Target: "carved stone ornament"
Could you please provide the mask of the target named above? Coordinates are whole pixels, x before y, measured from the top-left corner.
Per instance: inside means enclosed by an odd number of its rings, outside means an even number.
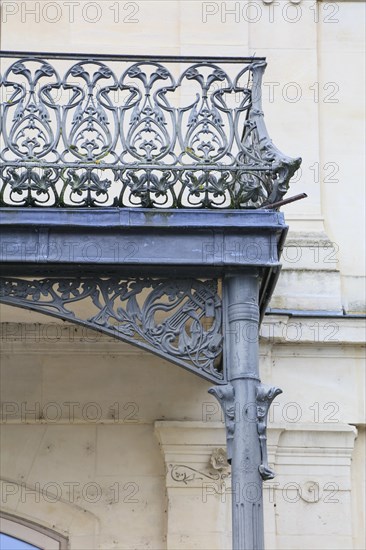
[[[187,465],[181,464],[169,464],[169,470],[170,476],[172,480],[183,485],[200,484],[206,481],[214,481],[217,492],[220,493],[225,485],[225,480],[231,477],[230,466],[227,460],[226,451],[220,447],[213,450],[206,468],[197,469]]]
[[[224,448],[218,448],[214,449],[211,455],[210,462],[214,470],[216,470],[220,471],[228,469],[230,465],[229,464],[227,458],[227,454]]]
[[[230,471],[226,469],[219,471],[211,471],[207,470],[205,471],[199,470],[189,466],[181,464],[174,464],[176,465],[169,464],[170,477],[176,482],[187,486],[198,482],[199,485],[206,481],[214,481],[217,492],[220,493],[221,488],[225,485],[225,480],[231,476]]]

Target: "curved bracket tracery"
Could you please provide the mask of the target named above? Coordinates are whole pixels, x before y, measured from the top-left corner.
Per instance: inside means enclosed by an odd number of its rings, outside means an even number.
[[[94,277],[52,278],[32,280],[2,277],[0,281],[0,301],[7,304],[33,310],[90,327],[152,352],[216,383],[224,383],[224,374],[221,364],[222,342],[222,326],[221,299],[217,293],[217,280],[134,278],[125,279]]]

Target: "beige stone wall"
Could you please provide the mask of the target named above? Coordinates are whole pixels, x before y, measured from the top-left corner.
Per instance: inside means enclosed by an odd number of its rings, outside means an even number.
[[[118,342],[26,312],[5,307],[1,309],[2,339],[2,404],[1,505],[4,510],[53,529],[69,538],[71,549],[230,549],[230,478],[212,469],[210,458],[213,451],[226,445],[218,404],[206,393],[210,385],[177,367]],[[362,63],[364,2],[343,1],[331,3],[309,1],[247,2],[154,1],[58,1],[2,0],[1,49],[109,53],[199,55],[265,55],[269,61],[264,84],[264,109],[271,138],[286,154],[303,157],[302,173],[288,194],[307,192],[310,198],[283,208],[291,229],[283,259],[284,267],[271,308],[358,313],[364,312],[364,228]],[[270,458],[279,475],[265,491],[267,549],[364,548],[364,383],[364,320],[356,318],[295,317],[271,315],[262,327],[261,374],[263,381],[281,386],[284,391],[273,407],[270,418]]]
[[[230,548],[230,478],[228,472],[213,469],[210,461],[213,451],[225,447],[225,435],[218,403],[206,392],[211,385],[176,367],[122,343],[83,329],[52,322],[48,325],[3,324],[2,355],[2,445],[1,466],[3,510],[56,530],[69,538],[71,549],[108,548],[191,549]],[[260,361],[262,377],[268,383],[280,383],[284,391],[273,407],[269,419],[269,456],[278,474],[274,481],[265,484],[266,539],[268,549],[318,548],[320,539],[324,548],[362,548],[364,430],[360,429],[359,440],[354,425],[362,426],[364,412],[362,338],[362,322],[354,321],[353,327],[340,327],[343,346],[336,343],[315,343],[304,332],[301,341],[291,345],[283,339],[283,321],[282,317],[263,327]]]

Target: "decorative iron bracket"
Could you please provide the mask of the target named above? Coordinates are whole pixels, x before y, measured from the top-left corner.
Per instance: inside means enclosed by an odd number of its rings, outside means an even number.
[[[267,435],[267,421],[269,409],[272,402],[276,396],[282,393],[281,389],[277,387],[273,387],[260,384],[257,388],[256,407],[257,405],[257,429],[259,438],[261,454],[261,464],[258,469],[263,480],[273,479],[276,473],[268,466]],[[228,462],[231,463],[232,457],[232,446],[235,429],[235,389],[230,383],[226,385],[211,388],[207,391],[216,397],[220,404],[223,410],[226,428],[227,440],[227,452]]]
[[[93,328],[139,347],[150,351],[187,369],[204,378],[220,384],[225,383],[225,376],[221,365],[222,345],[222,324],[221,301],[217,289],[217,280],[137,278],[128,278],[124,279],[95,277],[51,278],[30,280],[17,278],[3,277],[0,281],[0,301],[7,304],[29,309]]]
[[[257,403],[257,426],[261,452],[261,464],[259,467],[260,474],[263,480],[273,479],[275,476],[275,472],[269,467],[268,462],[267,439],[267,421],[269,409],[272,402],[276,396],[282,393],[281,389],[277,387],[273,387],[261,384],[257,388],[257,395],[256,399]]]
[[[223,410],[226,428],[227,446],[227,460],[229,464],[231,464],[232,456],[232,448],[233,440],[235,429],[235,391],[233,386],[229,383],[224,386],[211,387],[207,392],[214,395],[219,402]]]

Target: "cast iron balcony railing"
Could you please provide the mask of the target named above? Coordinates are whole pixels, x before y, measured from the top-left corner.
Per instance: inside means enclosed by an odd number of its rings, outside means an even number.
[[[287,157],[274,146],[268,135],[263,118],[261,102],[261,81],[266,64],[264,58],[214,58],[82,55],[3,52],[1,64],[1,182],[0,206],[19,207],[94,207],[101,206],[163,208],[256,208],[268,206],[281,200],[288,188],[290,179],[298,168],[302,160]]]

